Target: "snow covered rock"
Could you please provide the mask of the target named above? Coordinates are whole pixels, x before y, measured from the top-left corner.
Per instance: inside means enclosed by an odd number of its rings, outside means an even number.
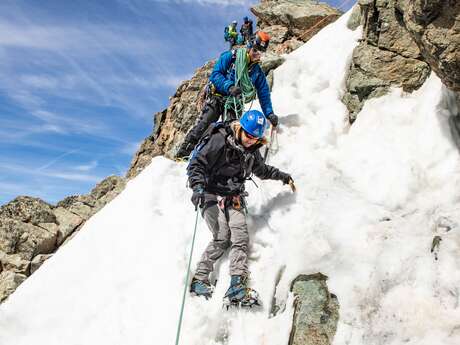
[[[300,275],[292,283],[291,290],[294,294],[295,298],[295,307],[293,324],[290,337],[289,345],[331,345],[337,329],[337,323],[339,319],[339,304],[336,296],[330,293],[326,283],[327,277],[320,273],[310,275]]]

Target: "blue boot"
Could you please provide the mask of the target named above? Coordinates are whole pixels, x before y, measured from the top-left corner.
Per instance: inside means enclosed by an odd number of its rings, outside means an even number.
[[[240,275],[232,275],[231,278],[230,286],[225,294],[224,299],[224,305],[228,307],[232,305],[237,306],[247,306],[260,305],[259,300],[258,293],[254,290],[247,287],[247,277]]]
[[[190,288],[190,293],[195,296],[202,296],[206,298],[207,299],[212,297],[212,294],[214,290],[214,287],[207,281],[199,280],[193,277]]]

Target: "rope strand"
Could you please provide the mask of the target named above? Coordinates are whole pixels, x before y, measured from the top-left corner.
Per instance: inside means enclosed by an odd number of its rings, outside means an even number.
[[[182,322],[186,295],[188,284],[192,258],[195,241],[197,227],[199,210],[197,207],[196,214],[195,225],[193,235],[188,266],[185,282],[180,313],[178,326],[176,336],[176,340],[175,345],[178,345],[180,336]]]

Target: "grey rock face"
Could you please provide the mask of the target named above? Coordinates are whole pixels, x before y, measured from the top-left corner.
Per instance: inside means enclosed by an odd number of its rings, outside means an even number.
[[[38,255],[31,261],[30,266],[30,274],[32,274],[47,260],[53,255],[51,254],[41,254],[39,255]]]
[[[22,259],[20,255],[16,254],[9,255],[1,251],[0,252],[0,265],[4,271],[11,271],[17,273],[19,273],[25,275],[29,275],[30,263],[29,261],[25,260]]]
[[[455,0],[398,0],[396,4],[397,9],[403,13],[403,20],[412,37],[418,45],[425,60],[448,88],[454,91],[460,92],[460,2]]]
[[[326,4],[308,0],[264,0],[259,4],[250,9],[258,19],[257,25],[258,29],[265,31],[271,35],[271,44],[269,50],[278,54],[288,53],[296,49],[311,38],[324,27],[336,20],[342,13]]]
[[[38,225],[41,223],[56,223],[56,218],[52,211],[52,206],[45,202],[37,198],[21,196],[0,208],[0,215],[3,217],[13,219],[27,223],[30,223],[34,225]]]
[[[347,91],[342,100],[346,104],[350,114],[350,121],[353,122],[367,99],[384,95],[391,86],[403,88],[404,91],[411,92],[419,88],[429,76],[431,70],[428,64],[423,60],[421,52],[417,44],[405,27],[402,14],[396,7],[396,0],[388,0],[370,1],[360,0],[358,3],[361,10],[361,23],[363,27],[363,39],[353,52],[352,62],[346,78]]]
[[[28,277],[22,274],[9,271],[3,271],[0,275],[0,302],[4,301],[12,292],[14,292],[19,285]]]
[[[156,114],[154,120],[154,132],[147,138],[146,138],[132,160],[131,166],[127,174],[127,178],[132,178],[136,176],[150,163],[152,158],[160,155],[164,155],[170,158],[174,157],[175,152],[189,130],[195,122],[198,117],[203,96],[202,91],[206,84],[214,66],[215,61],[210,61],[200,68],[196,70],[194,76],[189,80],[182,82],[174,95],[170,99],[170,104],[168,108]]]
[[[331,294],[328,290],[326,282],[327,277],[319,273],[312,275],[301,275],[294,280],[292,284],[291,289],[295,297],[295,308],[293,324],[288,345],[327,345],[332,344],[337,328],[339,316],[339,304],[336,296]]]
[[[360,26],[361,22],[361,9],[359,5],[357,4],[356,3],[352,10],[352,13],[348,21],[347,22],[347,26],[349,29],[354,31],[355,30]]]
[[[61,245],[69,235],[73,233],[84,221],[84,218],[73,212],[69,211],[62,207],[58,207],[54,210],[59,226],[57,240],[57,245]]]
[[[299,36],[303,35],[306,31],[323,19],[327,17],[334,17],[330,20],[336,20],[342,13],[326,4],[308,0],[285,0],[283,1],[269,0],[264,1],[250,9],[258,17],[258,25],[260,28],[271,25],[280,25],[286,27],[294,35]]]
[[[124,178],[116,176],[109,176],[94,187],[93,189],[89,194],[85,195],[70,196],[64,199],[57,204],[58,208],[64,209],[85,220],[89,219],[93,215],[105,205],[112,200],[124,189],[126,182]],[[73,219],[72,222],[77,222],[77,219]]]

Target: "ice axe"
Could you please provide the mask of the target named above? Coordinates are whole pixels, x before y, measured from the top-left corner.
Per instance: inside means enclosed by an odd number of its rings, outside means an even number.
[[[266,162],[268,157],[268,153],[272,150],[272,146],[275,139],[276,131],[276,127],[271,126],[270,139],[270,141],[268,145],[265,150],[263,160],[265,164]]]

